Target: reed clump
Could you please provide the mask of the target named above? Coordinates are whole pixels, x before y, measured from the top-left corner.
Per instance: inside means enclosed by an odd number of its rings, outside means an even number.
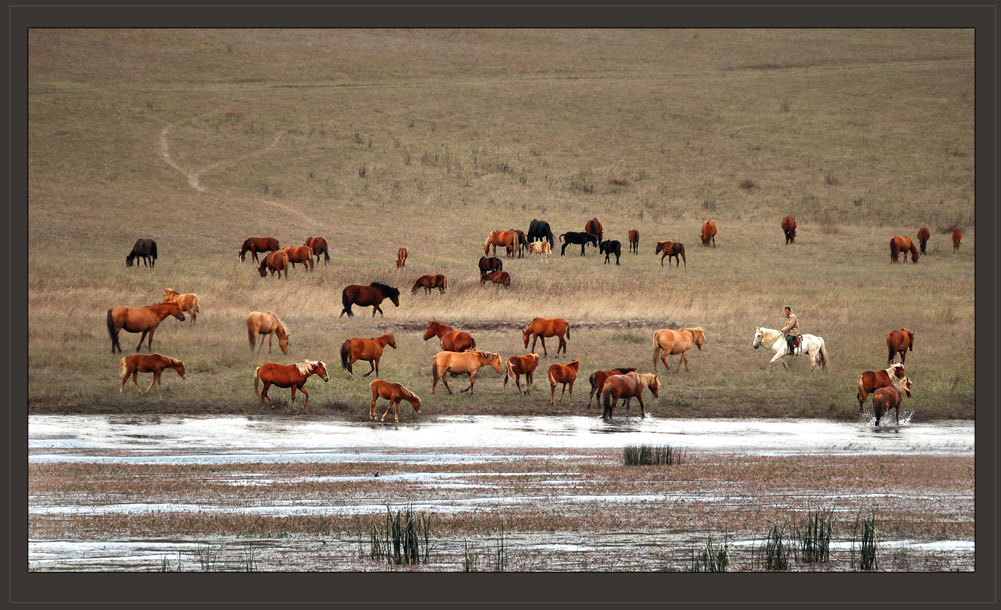
[[[876,526],[876,520],[877,508],[872,508],[867,515],[863,516],[861,511],[857,513],[854,525],[851,552],[851,571],[874,571],[878,569],[878,532]],[[856,544],[858,544],[858,554],[856,557]]]
[[[387,512],[383,529],[374,524],[370,532],[370,558],[380,560],[385,559],[388,563],[398,565],[427,563],[430,555],[431,522],[432,516],[426,513],[415,513],[412,506],[393,512],[387,504]]]
[[[796,537],[799,542],[799,561],[805,563],[811,563],[828,562],[830,558],[830,545],[833,529],[833,512],[830,508],[816,511],[808,511],[806,527],[801,530],[797,528]]]
[[[732,564],[727,536],[724,536],[723,542],[719,544],[714,544],[711,534],[704,545],[692,551],[689,572],[727,572],[730,568]]]
[[[624,464],[628,466],[645,465],[673,465],[682,463],[685,456],[685,452],[667,445],[660,446],[641,445],[637,446],[626,446],[624,449]]]

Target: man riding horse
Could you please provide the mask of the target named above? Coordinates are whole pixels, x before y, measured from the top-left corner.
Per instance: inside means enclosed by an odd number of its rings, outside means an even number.
[[[801,334],[800,328],[797,316],[793,314],[790,306],[783,308],[786,315],[786,323],[779,331],[785,333],[788,346],[788,355],[795,355],[795,348],[798,338]]]

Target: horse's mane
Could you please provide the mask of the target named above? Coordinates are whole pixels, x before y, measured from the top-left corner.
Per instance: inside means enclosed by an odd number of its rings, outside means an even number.
[[[295,364],[300,374],[305,375],[312,373],[319,364],[323,364],[319,361],[312,361],[308,360],[301,363],[297,363]]]
[[[284,324],[277,315],[272,312],[267,312],[273,316],[277,326],[276,331],[279,337],[283,335],[288,336],[287,330]]]
[[[166,356],[160,355],[160,356],[167,366],[174,366],[183,365],[182,361]]]
[[[401,292],[397,289],[381,283],[374,282],[370,284],[370,285],[393,297],[398,297]]]
[[[632,372],[628,374],[635,375],[638,382],[640,382],[644,387],[649,388],[650,386],[657,378],[656,374],[644,373]]]

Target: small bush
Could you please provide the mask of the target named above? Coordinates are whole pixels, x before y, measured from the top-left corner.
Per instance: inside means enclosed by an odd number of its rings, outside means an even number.
[[[758,186],[752,179],[747,178],[740,180],[739,187],[743,189],[748,190],[752,189]]]

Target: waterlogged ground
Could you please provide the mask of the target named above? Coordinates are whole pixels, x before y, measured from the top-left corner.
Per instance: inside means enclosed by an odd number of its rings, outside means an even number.
[[[856,517],[876,512],[879,570],[974,570],[974,427],[972,422],[908,423],[876,429],[871,421],[618,419],[608,424],[595,417],[442,417],[416,420],[409,410],[399,425],[274,417],[38,416],[29,417],[29,568],[36,570],[460,570],[475,559],[477,570],[684,570],[708,537],[728,544],[733,569],[762,570],[763,539],[774,524],[789,538],[806,523],[807,510],[832,509],[834,526],[829,563],[790,562],[790,570],[851,570]],[[431,517],[431,551],[426,565],[395,567],[371,558],[371,527],[384,527],[388,504],[393,511],[409,507]],[[684,451],[680,465],[624,467],[624,445],[669,445]]]

